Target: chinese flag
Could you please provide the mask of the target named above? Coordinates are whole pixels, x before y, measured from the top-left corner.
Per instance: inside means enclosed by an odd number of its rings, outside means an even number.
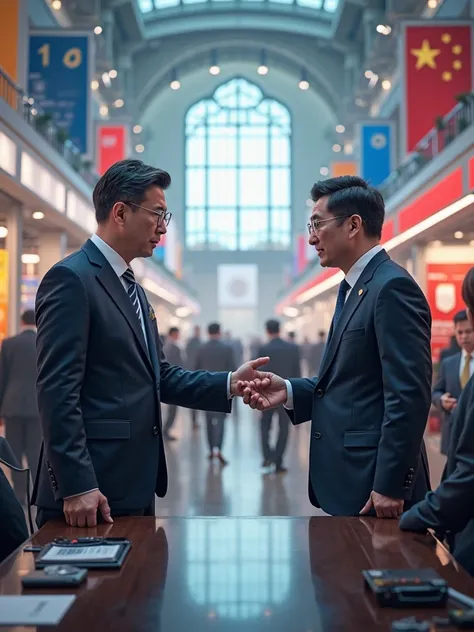
[[[421,139],[434,127],[436,118],[448,114],[457,104],[456,95],[472,91],[471,25],[436,24],[405,25],[402,50],[404,75],[405,147],[407,153],[412,152]]]

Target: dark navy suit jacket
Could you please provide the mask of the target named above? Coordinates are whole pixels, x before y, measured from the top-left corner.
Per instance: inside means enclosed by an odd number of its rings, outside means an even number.
[[[448,392],[458,400],[462,392],[459,373],[462,353],[458,352],[442,360],[440,364],[438,378],[433,390],[432,399],[433,404],[444,414],[444,418],[442,426],[441,445],[441,452],[447,455],[449,450],[452,422],[452,414],[444,409],[441,404],[441,397]]]
[[[420,288],[406,270],[396,265],[383,249],[370,260],[347,298],[344,308],[327,346],[318,377],[313,379],[292,379],[294,410],[289,412],[295,425],[311,419],[309,492],[311,503],[334,515],[357,515],[368,499],[372,490],[394,498],[405,499],[405,507],[423,498],[429,487],[429,475],[423,437],[430,406],[432,369],[430,347],[431,316],[427,302]]]
[[[147,335],[148,348],[134,308],[117,274],[94,244],[88,240],[81,250],[57,264],[47,273],[38,290],[36,307],[38,378],[37,382],[38,402],[44,437],[44,449],[35,486],[33,501],[40,507],[62,510],[62,499],[98,487],[107,497],[112,510],[143,510],[151,504],[155,493],[162,498],[167,492],[167,471],[163,446],[160,402],[199,409],[229,412],[231,407],[227,394],[227,373],[190,372],[169,364],[164,357],[154,314],[141,287],[139,293]]]

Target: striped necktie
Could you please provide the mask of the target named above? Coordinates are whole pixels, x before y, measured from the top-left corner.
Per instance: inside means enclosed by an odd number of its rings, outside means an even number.
[[[464,389],[468,382],[470,378],[470,365],[472,357],[472,355],[468,353],[465,357],[464,364],[461,375],[460,384],[461,382],[461,388]]]
[[[143,326],[142,320],[138,293],[137,289],[137,285],[135,279],[133,271],[129,268],[123,273],[122,278],[126,281],[127,287],[127,293],[131,301],[135,311],[138,319],[141,326]]]

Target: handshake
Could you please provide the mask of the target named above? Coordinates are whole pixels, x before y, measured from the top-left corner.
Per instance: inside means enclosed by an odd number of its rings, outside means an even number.
[[[270,359],[269,357],[262,357],[248,362],[244,364],[236,371],[231,374],[231,396],[241,396],[245,404],[249,405],[253,409],[257,409],[261,411],[266,410],[286,404],[288,395],[286,383],[284,379],[270,372],[259,371],[258,369],[268,363]]]

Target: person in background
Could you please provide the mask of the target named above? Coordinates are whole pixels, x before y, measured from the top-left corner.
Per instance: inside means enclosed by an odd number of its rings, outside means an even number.
[[[314,343],[311,347],[309,354],[309,368],[310,376],[318,375],[324,352],[326,345],[326,332],[321,329],[318,333],[318,342]]]
[[[33,479],[36,475],[42,438],[36,392],[37,367],[36,360],[36,332],[34,311],[26,310],[21,317],[21,334],[5,339],[2,345],[0,356],[0,416],[5,420],[6,438],[15,456],[20,464],[25,456]],[[12,472],[14,489],[23,507],[27,504],[26,493],[26,473],[18,472]]]
[[[461,351],[461,349],[458,343],[455,335],[451,336],[449,345],[445,348],[440,351],[440,357],[439,359],[440,363],[446,358],[457,353]]]
[[[310,355],[312,344],[309,339],[308,336],[304,336],[303,341],[301,345],[301,359],[304,363],[304,367],[305,375],[309,373],[309,365]]]
[[[293,331],[289,331],[288,334],[288,341],[292,343],[297,344],[296,341],[296,333]]]
[[[276,409],[263,411],[260,422],[261,426],[261,440],[263,459],[262,468],[268,468],[274,465],[277,473],[284,473],[288,470],[283,465],[283,459],[288,440],[290,420],[284,408],[281,406]],[[291,377],[301,377],[300,355],[299,348],[293,343],[283,340],[280,336],[280,324],[278,320],[271,319],[266,322],[266,330],[269,341],[261,347],[260,352],[264,351],[266,356],[271,358],[265,369],[286,378]],[[273,450],[269,444],[269,437],[274,413],[278,414],[279,426],[277,443]]]
[[[451,440],[448,453],[448,458],[443,480],[435,492],[429,492],[424,499],[416,504],[403,515],[400,522],[400,529],[408,531],[422,532],[429,528],[434,529],[439,536],[447,538],[451,551],[456,559],[470,574],[474,576],[474,506],[472,500],[474,496],[474,380],[471,376],[463,390],[451,419]],[[462,288],[463,299],[467,306],[467,316],[471,332],[474,328],[474,268],[471,268],[464,280]],[[464,350],[464,343],[460,342]]]
[[[193,370],[195,365],[198,351],[202,344],[201,335],[201,329],[199,325],[195,325],[193,335],[188,341],[186,345],[185,352],[186,358],[186,366],[189,370]],[[191,413],[192,425],[193,429],[197,429],[199,425],[197,421],[198,411],[194,409],[191,409]]]
[[[432,402],[444,415],[441,431],[441,443],[440,450],[442,454],[447,455],[450,443],[452,416],[462,391],[470,378],[474,370],[474,332],[466,311],[462,310],[454,316],[454,329],[457,343],[460,347],[460,351],[445,358],[440,363],[437,381],[433,389]]]
[[[196,370],[215,371],[233,371],[235,367],[235,360],[232,348],[221,340],[221,331],[220,324],[216,323],[211,323],[208,327],[209,341],[202,345],[198,351],[195,368]],[[206,416],[207,434],[209,446],[209,460],[217,458],[222,465],[227,465],[228,461],[222,456],[222,447],[224,436],[224,426],[226,414],[221,412],[206,412]]]
[[[262,345],[262,342],[259,336],[253,336],[250,341],[249,347],[250,357],[255,357],[258,352],[258,351]]]
[[[180,336],[180,330],[176,327],[171,327],[168,333],[168,337],[164,344],[163,351],[166,359],[171,365],[180,366],[184,364],[181,350],[178,344]],[[177,438],[169,433],[174,424],[176,418],[178,407],[172,403],[168,408],[167,418],[163,430],[163,438],[170,441],[175,441]]]

